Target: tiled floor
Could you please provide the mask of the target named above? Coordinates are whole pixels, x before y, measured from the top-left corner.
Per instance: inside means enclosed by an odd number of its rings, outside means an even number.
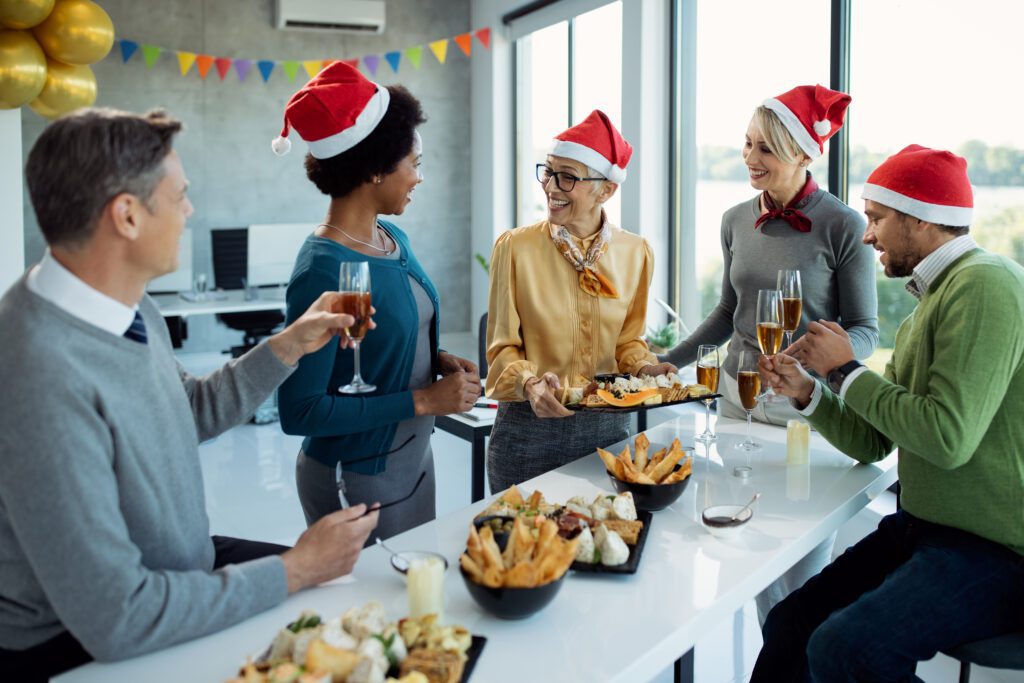
[[[240,426],[200,447],[208,508],[213,533],[291,544],[305,528],[295,489],[294,465],[301,438],[283,435],[277,423],[262,426],[250,425]],[[751,602],[730,622],[724,623],[701,639],[696,646],[696,682],[701,683],[744,683],[748,679],[761,642],[755,606]],[[438,430],[433,436],[437,481],[437,511],[440,516],[469,504],[470,444]],[[895,508],[895,498],[886,493],[841,529],[836,548],[838,552],[874,528],[879,518]],[[918,667],[918,675],[927,682],[957,681],[958,667],[954,661],[941,655]],[[975,668],[971,677],[974,683],[1022,683],[1024,674]],[[202,373],[215,367],[224,360],[216,355],[203,354],[182,357],[191,372]],[[655,683],[671,683],[673,678],[670,670],[653,679]]]

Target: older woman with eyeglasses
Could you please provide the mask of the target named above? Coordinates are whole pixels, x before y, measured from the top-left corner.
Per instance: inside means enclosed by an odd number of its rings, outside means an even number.
[[[653,270],[653,253],[644,238],[608,223],[603,207],[624,179],[632,150],[603,112],[594,111],[581,123],[558,135],[545,163],[537,165],[537,176],[547,196],[547,218],[539,223],[505,232],[496,242],[491,261],[487,347],[487,394],[500,402],[489,445],[487,466],[491,491],[499,491],[584,456],[628,436],[630,416],[571,412],[560,401],[563,388],[572,377],[621,372],[647,376],[675,371],[674,365],[658,362],[643,340],[648,293]]]

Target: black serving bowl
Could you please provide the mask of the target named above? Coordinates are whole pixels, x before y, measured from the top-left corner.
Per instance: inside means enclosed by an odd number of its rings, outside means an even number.
[[[476,583],[460,565],[460,573],[471,596],[484,610],[502,619],[515,620],[526,618],[540,611],[552,601],[559,591],[568,572],[564,572],[561,577],[551,582],[532,588],[511,588],[507,587],[493,588]]]
[[[618,479],[612,472],[606,471],[616,491],[620,493],[631,492],[633,497],[635,506],[638,510],[657,511],[664,509],[676,501],[684,492],[692,478],[692,474],[681,481],[670,484],[641,484],[628,482]],[[677,470],[682,466],[681,462],[673,469]]]
[[[502,523],[502,527],[509,526],[514,523],[516,517],[509,515],[486,515],[474,518],[473,523],[479,533],[485,526],[490,525],[493,520],[498,520]],[[504,551],[508,542],[510,531],[505,531],[493,530],[495,541],[500,551]]]

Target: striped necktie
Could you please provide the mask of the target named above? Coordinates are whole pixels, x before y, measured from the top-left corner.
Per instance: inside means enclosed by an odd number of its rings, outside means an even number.
[[[147,335],[145,325],[140,313],[136,310],[134,318],[130,326],[126,331],[123,336],[138,343],[147,344]]]

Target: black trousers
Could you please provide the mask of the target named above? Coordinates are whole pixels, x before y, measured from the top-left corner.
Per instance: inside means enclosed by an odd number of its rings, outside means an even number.
[[[24,650],[16,651],[0,648],[0,669],[3,673],[3,679],[25,683],[44,683],[52,677],[92,661],[92,657],[69,632],[64,632],[43,643]],[[279,555],[288,550],[287,546],[213,535],[212,539],[215,550],[215,569],[272,555]]]

